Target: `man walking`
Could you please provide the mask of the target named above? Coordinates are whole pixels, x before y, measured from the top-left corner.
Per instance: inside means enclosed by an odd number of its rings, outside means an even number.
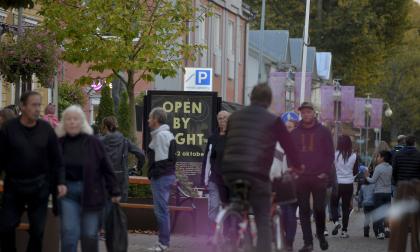
[[[167,120],[167,114],[163,108],[158,107],[153,109],[149,115],[148,124],[151,130],[151,141],[148,147],[147,155],[149,167],[148,175],[151,180],[151,186],[153,198],[154,212],[157,219],[159,232],[159,239],[157,244],[149,250],[160,252],[169,250],[170,234],[169,199],[171,186],[175,183],[176,144],[174,136],[170,131],[170,127],[166,124]]]
[[[323,251],[328,249],[328,243],[324,237],[325,222],[326,190],[332,173],[334,158],[334,149],[332,137],[330,131],[319,123],[316,118],[313,105],[309,102],[303,102],[299,109],[302,119],[298,126],[292,133],[292,138],[297,147],[305,169],[299,177],[297,181],[297,192],[299,209],[299,213],[303,234],[304,246],[299,252],[307,252],[313,250],[313,239],[311,225],[311,216],[310,199],[311,193],[313,200],[313,209],[316,225],[316,233],[320,243],[320,247]]]
[[[40,115],[41,97],[39,93],[31,91],[22,95],[20,103],[22,113],[20,117],[10,120],[2,129],[0,135],[0,169],[5,171],[3,202],[0,217],[0,243],[1,251],[8,252],[16,252],[15,237],[15,228],[19,225],[22,214],[26,209],[30,227],[29,232],[30,236],[27,251],[36,252],[42,252],[43,233],[46,221],[49,193],[58,191],[58,197],[64,196],[67,190],[64,184],[64,172],[57,138],[53,129],[46,121],[38,119]]]
[[[291,140],[290,136],[281,119],[272,114],[268,111],[272,98],[271,88],[266,84],[259,84],[253,88],[251,95],[251,105],[243,109],[232,114],[229,118],[227,127],[225,147],[221,173],[227,185],[239,179],[246,180],[250,183],[249,200],[255,215],[258,234],[257,247],[257,251],[270,252],[272,240],[270,220],[271,198],[271,185],[269,175],[273,159],[276,142],[279,142],[285,151],[289,162],[289,167],[300,168],[297,152]]]
[[[420,152],[416,148],[416,140],[415,136],[408,136],[406,139],[406,145],[403,151],[397,152],[393,160],[393,178],[398,187],[398,182],[407,180],[416,179],[420,179]]]

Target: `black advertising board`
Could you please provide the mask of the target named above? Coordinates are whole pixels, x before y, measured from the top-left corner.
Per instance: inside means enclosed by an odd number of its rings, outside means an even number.
[[[187,176],[192,186],[199,187],[201,178],[202,164],[205,149],[208,138],[217,126],[217,113],[220,109],[220,101],[217,96],[217,92],[199,92],[177,91],[148,91],[144,101],[144,115],[143,148],[146,150],[150,140],[150,130],[147,124],[148,115],[153,108],[158,107],[163,107],[168,114],[168,123],[175,137],[177,144],[177,172]]]

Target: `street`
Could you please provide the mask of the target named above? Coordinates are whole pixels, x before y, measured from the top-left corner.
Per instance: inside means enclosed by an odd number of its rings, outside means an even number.
[[[364,217],[362,212],[353,212],[350,217],[349,230],[350,238],[346,239],[343,239],[338,236],[334,237],[330,235],[327,239],[331,248],[327,251],[346,252],[367,252],[386,251],[388,246],[388,239],[384,240],[378,240],[373,237],[373,233],[371,230],[371,237],[367,238],[363,237],[363,219]],[[170,238],[172,238],[170,252],[194,252],[198,251],[203,252],[210,252],[211,248],[206,245],[207,237],[203,236],[197,236],[195,237],[183,235],[175,235]],[[138,234],[130,234],[129,239],[129,252],[135,252],[146,251],[155,244],[157,240],[157,236]],[[303,246],[302,234],[300,225],[298,225],[296,240],[294,246],[295,252]],[[321,251],[316,238],[314,241],[314,251]],[[327,223],[328,230],[332,230],[332,223]],[[104,242],[101,242],[101,251],[105,251]],[[316,229],[313,225],[313,231]]]

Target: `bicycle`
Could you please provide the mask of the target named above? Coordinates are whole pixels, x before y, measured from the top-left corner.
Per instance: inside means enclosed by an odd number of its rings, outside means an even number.
[[[213,241],[214,251],[217,252],[247,252],[252,251],[256,244],[256,226],[248,200],[248,193],[251,187],[249,182],[242,180],[237,180],[232,183],[231,191],[232,195],[231,202],[227,207],[220,211],[216,219],[216,228]]]

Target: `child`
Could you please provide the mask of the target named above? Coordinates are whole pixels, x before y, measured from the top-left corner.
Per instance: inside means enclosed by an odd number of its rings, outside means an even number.
[[[364,184],[361,186],[358,197],[359,206],[361,206],[365,215],[364,226],[364,237],[369,237],[369,230],[370,230],[369,226],[372,221],[372,212],[375,208],[374,199],[374,192],[375,186],[374,184],[370,184],[365,180],[364,179]],[[376,230],[374,228],[375,236],[377,236],[377,230]]]
[[[366,173],[366,178],[368,182],[374,184],[374,194],[375,208],[378,216],[374,224],[374,228],[378,235],[377,236],[378,239],[383,239],[387,236],[389,236],[389,228],[384,229],[385,220],[385,216],[387,205],[391,204],[391,195],[392,187],[391,189],[392,181],[392,166],[390,165],[392,158],[392,154],[388,151],[381,151],[376,159],[377,166],[375,168],[372,178],[368,177],[368,173]]]

